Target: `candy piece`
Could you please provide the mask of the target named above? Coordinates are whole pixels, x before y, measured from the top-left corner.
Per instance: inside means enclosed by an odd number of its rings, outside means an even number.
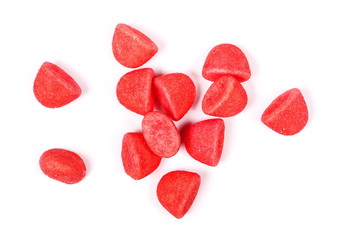
[[[61,149],[51,149],[44,152],[40,158],[39,163],[40,167],[44,174],[51,178],[64,183],[69,184],[74,184],[79,182],[85,177],[86,173],[86,167],[81,157],[75,153],[67,150]]]
[[[40,68],[35,79],[33,88],[35,97],[40,103],[46,107],[51,108],[56,108],[61,107],[73,101],[79,97],[82,92],[78,84],[74,81],[72,77],[66,73],[66,72],[56,65],[48,62],[44,62]]]
[[[237,46],[230,44],[221,44],[214,47],[209,53],[203,66],[202,75],[205,79],[213,81],[217,80],[219,77],[229,75],[235,77],[239,82],[243,82],[249,79],[251,75],[251,73],[247,59],[243,52]]]
[[[162,157],[167,158],[171,157],[176,154],[180,147],[181,143],[180,134],[172,120],[166,115],[162,113],[158,112],[151,112],[146,114],[142,122],[142,129],[143,135],[148,145],[153,152],[157,155]]]
[[[182,73],[174,73],[170,74],[164,75],[154,78],[154,84],[155,92],[158,100],[169,117],[176,121],[180,120],[188,111],[194,103],[196,92],[195,86],[193,82],[190,77]]]
[[[194,102],[196,94],[196,89],[194,84],[190,77],[185,74],[181,73],[171,73],[173,74],[168,74],[157,77],[154,80],[154,86],[156,95],[158,100],[169,117],[176,121],[180,120],[188,111],[190,109]]]
[[[262,115],[261,120],[264,124],[273,130],[280,134],[285,135],[293,135],[299,132],[304,128],[307,123],[308,119],[308,111],[306,103],[300,89],[294,88],[285,92],[276,98],[267,108]]]
[[[195,159],[207,165],[212,166],[217,166],[220,160],[222,152],[224,139],[224,135],[225,125],[223,119],[209,119],[195,123],[189,127],[186,133],[185,140],[185,147],[188,153]]]
[[[118,83],[116,90],[116,94],[118,99],[120,103],[128,109],[134,112],[143,115],[154,110],[154,98],[152,88],[152,83],[155,73],[151,68],[143,68],[145,69],[140,69],[129,72],[122,76]]]
[[[136,180],[142,179],[153,172],[159,165],[161,161],[161,157],[160,157],[153,153],[147,144],[142,134],[143,133],[126,133],[123,138],[122,145],[122,151],[121,156],[125,171],[129,176]]]
[[[204,113],[212,116],[221,117],[230,117],[234,116],[242,111],[245,107],[247,103],[247,96],[246,92],[240,83],[234,78],[230,76],[223,76],[213,83],[208,90],[205,95],[202,102],[202,109]]]
[[[115,29],[112,44],[112,48],[115,59],[121,64],[126,67],[131,68],[135,68],[140,66],[147,62],[150,59],[157,53],[158,49],[154,42],[145,35],[136,29],[125,24],[118,24]]]
[[[187,213],[191,206],[198,192],[200,186],[201,178],[197,173],[184,171],[173,171],[164,175],[159,182],[157,188],[157,196],[160,202],[164,208],[174,216],[179,219],[183,217]]]

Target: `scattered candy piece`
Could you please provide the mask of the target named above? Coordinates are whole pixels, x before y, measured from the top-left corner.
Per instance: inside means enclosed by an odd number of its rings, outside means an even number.
[[[116,60],[121,64],[126,67],[131,68],[135,68],[141,66],[154,56],[157,52],[158,48],[154,42],[149,38],[145,35],[136,29],[125,24],[120,23],[116,26],[113,38],[112,47],[113,53]]]
[[[44,106],[50,108],[56,108],[61,107],[71,102],[76,99],[80,96],[82,92],[78,84],[74,81],[72,77],[66,73],[66,72],[56,65],[48,62],[44,62],[41,66],[38,72],[34,82],[34,94],[37,100]]]
[[[147,144],[142,134],[143,133],[126,133],[123,138],[122,145],[122,149],[121,156],[125,171],[129,176],[136,180],[142,179],[153,172],[159,165],[161,161],[161,157],[160,157],[153,153]]]
[[[200,186],[201,178],[197,173],[184,171],[173,171],[164,175],[159,182],[157,188],[157,196],[159,200],[163,207],[175,217],[179,219],[183,217],[187,213],[191,206],[198,192]]]
[[[308,119],[308,109],[306,103],[300,89],[294,88],[285,92],[276,98],[267,108],[262,115],[261,120],[264,124],[273,130],[280,134],[285,135],[293,135],[299,132],[304,128],[307,123]]]
[[[236,115],[242,111],[245,107],[247,103],[247,96],[246,92],[240,83],[234,78],[230,76],[223,76],[213,83],[208,90],[204,96],[202,103],[202,109],[204,113],[212,116],[221,117],[231,117]]]
[[[154,71],[150,68],[143,68],[145,69],[140,69],[129,72],[122,76],[118,83],[116,90],[116,94],[118,99],[120,103],[128,109],[134,112],[143,115],[154,110],[154,97],[152,89],[152,82],[155,75]]]
[[[195,159],[207,165],[212,166],[217,166],[220,160],[222,152],[223,147],[225,126],[223,119],[209,119],[195,123],[189,127],[186,133],[185,140],[185,147],[188,153]]]
[[[142,129],[143,135],[148,145],[153,152],[157,155],[161,157],[167,158],[171,157],[176,154],[180,147],[181,143],[180,134],[172,120],[166,115],[162,113],[158,112],[150,112],[145,115],[142,124]]]
[[[237,46],[230,44],[221,44],[214,47],[209,53],[204,64],[202,72],[202,76],[207,80],[216,81],[219,77],[229,75],[235,77],[239,82],[243,82],[249,79],[251,75],[251,73],[247,59],[243,52]]]
[[[196,92],[195,86],[193,82],[190,77],[182,73],[174,73],[170,74],[164,75],[154,78],[154,84],[155,92],[158,100],[169,117],[176,121],[180,120],[188,111],[194,103]]]
[[[81,157],[75,153],[67,150],[61,149],[51,149],[44,152],[40,158],[39,163],[40,167],[44,174],[51,178],[64,183],[69,184],[74,184],[79,182],[85,177],[86,173],[86,167]]]

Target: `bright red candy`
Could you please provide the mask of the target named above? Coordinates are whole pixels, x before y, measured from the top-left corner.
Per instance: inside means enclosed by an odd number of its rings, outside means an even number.
[[[116,92],[117,97],[120,103],[128,109],[139,114],[144,115],[149,112],[153,111],[154,107],[154,97],[152,89],[152,85],[153,79],[155,75],[154,71],[150,68],[144,68],[129,72],[122,76],[117,85]]]
[[[142,123],[142,129],[143,135],[148,145],[153,152],[157,155],[162,157],[167,158],[171,157],[177,153],[179,149],[181,144],[181,140],[179,132],[176,127],[172,120],[166,115],[162,113],[158,112],[150,112],[144,116]]]
[[[216,81],[220,77],[229,75],[235,77],[239,82],[243,82],[249,79],[251,75],[251,73],[247,58],[244,54],[241,49],[234,45],[230,44],[221,44],[214,47],[209,53],[204,64],[202,72],[202,76],[207,80]]]
[[[276,98],[267,108],[262,115],[261,120],[264,124],[273,130],[283,135],[293,135],[299,132],[304,128],[307,123],[308,119],[308,109],[306,103],[300,89],[294,88],[285,92]]]
[[[195,159],[207,165],[212,166],[217,166],[220,160],[223,148],[224,137],[225,125],[223,119],[209,119],[195,123],[188,128],[184,141],[185,147],[188,153]]]
[[[195,199],[197,195],[200,186],[201,178],[197,173],[185,171],[173,171],[164,175],[159,182],[157,188],[157,196],[159,200],[163,207],[175,217],[179,219],[183,217],[187,213]]]
[[[242,111],[245,107],[247,103],[247,96],[246,92],[242,86],[234,77],[228,76],[223,76],[213,83],[208,90],[204,96],[202,103],[202,109],[204,113],[212,116],[221,117],[229,117],[234,116]]]
[[[79,182],[85,177],[86,173],[86,167],[84,162],[80,156],[75,153],[68,150],[62,149],[51,149],[44,152],[41,156],[39,161],[40,167],[44,174],[51,178],[64,183],[69,184],[74,184]]]
[[[48,62],[44,62],[41,66],[37,74],[35,79],[33,88],[35,97],[40,103],[46,107],[51,108],[56,108],[61,107],[73,101],[79,97],[82,93],[81,89],[71,76],[66,73],[66,72],[56,65]]]
[[[154,80],[154,87],[156,95],[158,100],[169,117],[176,121],[180,120],[188,111],[190,109],[194,102],[196,94],[196,89],[194,84],[190,77],[185,74],[181,73],[171,73],[173,74],[168,74],[157,77]]]
[[[115,59],[121,64],[126,67],[131,68],[135,68],[141,66],[154,56],[157,52],[158,48],[154,42],[149,38],[141,32],[134,28],[125,24],[118,24],[115,29],[114,36],[113,34],[112,48]]]
[[[136,180],[142,179],[153,172],[159,165],[161,161],[161,157],[160,157],[153,153],[147,144],[142,134],[143,133],[126,133],[123,138],[122,145],[122,150],[121,155],[124,168],[126,173],[131,177]]]

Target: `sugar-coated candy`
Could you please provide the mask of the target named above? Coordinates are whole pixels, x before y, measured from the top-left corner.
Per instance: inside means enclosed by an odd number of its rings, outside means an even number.
[[[79,182],[85,177],[86,173],[86,167],[84,162],[82,158],[77,154],[71,151],[63,149],[54,148],[46,151],[41,155],[39,162],[40,167],[44,174],[53,179],[67,184],[74,184]]]
[[[56,108],[61,107],[75,100],[81,95],[82,91],[78,84],[74,80],[73,78],[62,69],[56,65],[52,63],[48,62],[44,62],[41,66],[38,72],[34,81],[34,85],[33,89],[36,99],[44,106],[50,108]]]
[[[145,115],[142,124],[142,129],[143,135],[148,145],[153,152],[157,155],[161,157],[168,158],[173,156],[177,153],[179,149],[181,144],[181,140],[180,135],[178,130],[173,122],[167,115],[160,112],[150,112]]]
[[[261,121],[267,126],[278,133],[284,135],[293,135],[300,132],[304,128],[308,121],[308,109],[304,98],[301,92],[298,88],[292,88],[277,97],[266,109],[262,114]]]
[[[185,147],[190,156],[204,164],[211,166],[217,166],[220,160],[222,153],[223,148],[224,138],[225,125],[223,119],[208,119],[193,124],[189,127],[186,133],[184,141]]]
[[[154,87],[157,98],[163,108],[166,112],[169,117],[176,121],[180,120],[188,111],[190,109],[194,102],[196,94],[196,89],[194,84],[190,77],[185,74],[181,73],[171,73],[154,78]]]
[[[131,68],[135,68],[139,67],[145,63],[154,56],[158,52],[158,48],[154,42],[140,31],[126,24],[121,23],[117,25],[113,36],[112,47],[113,53],[116,60],[121,64],[126,67]]]
[[[201,178],[199,174],[192,172],[178,170],[167,173],[163,176],[159,182],[157,188],[157,196],[159,201],[165,209],[175,217],[179,219],[183,217],[187,213],[194,201],[197,195],[201,182]]]
[[[154,97],[152,89],[152,85],[153,79],[155,75],[154,71],[150,68],[144,68],[131,71],[122,76],[117,84],[116,93],[118,101],[125,107],[130,110],[134,112],[143,115],[154,110]]]
[[[215,46],[209,53],[204,64],[202,71],[202,75],[205,79],[213,81],[217,80],[220,76],[232,76],[236,78],[239,82],[243,82],[249,79],[251,75],[251,73],[248,61],[245,55],[240,48],[234,45],[225,43]]]
[[[160,157],[153,153],[147,144],[142,134],[143,133],[137,133],[131,132],[125,134],[123,138],[122,145],[122,150],[121,155],[124,168],[125,172],[131,177],[136,180],[142,179],[153,172],[159,165],[161,161],[161,157]]]
[[[202,103],[202,109],[205,114],[217,117],[231,117],[236,115],[242,111],[245,107],[247,103],[247,95],[245,90],[242,86],[234,77],[230,76],[222,76],[212,84],[204,96]]]

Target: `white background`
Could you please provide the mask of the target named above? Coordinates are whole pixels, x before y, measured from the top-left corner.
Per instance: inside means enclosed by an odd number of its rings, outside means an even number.
[[[345,18],[343,1],[168,1],[11,1],[3,0],[0,4],[0,185],[0,239],[65,239],[226,239],[243,240],[262,239],[266,240],[301,239],[345,239],[345,169],[344,136],[345,132],[344,95],[345,44],[344,29]],[[217,167],[209,167],[192,159],[182,146],[180,152],[170,159],[164,159],[156,172],[137,182],[125,174],[120,157],[122,135],[130,131],[139,131],[142,117],[125,109],[116,99],[115,90],[118,79],[129,70],[116,62],[112,54],[111,43],[114,29],[117,23],[127,23],[149,36],[159,46],[159,51],[144,67],[151,67],[158,73],[184,72],[192,78],[198,90],[196,102],[192,109],[176,126],[211,118],[202,113],[200,104],[203,95],[211,83],[200,76],[206,55],[213,46],[222,43],[231,43],[240,47],[248,57],[252,72],[252,78],[243,84],[250,100],[245,110],[235,117],[226,119],[226,137],[222,159]],[[304,130],[295,136],[286,137],[273,132],[260,122],[261,113],[276,96],[293,87],[300,88],[309,107],[310,119]],[[77,81],[83,90],[82,96],[72,103],[59,109],[47,109],[37,102],[32,91],[33,81],[40,66],[45,60],[59,65]],[[189,212],[180,220],[174,218],[159,203],[155,194],[157,184],[162,175],[177,168],[197,172],[203,177],[199,193]],[[41,172],[38,162],[40,156],[45,150],[57,147],[72,150],[82,156],[87,166],[87,177],[77,185],[67,185],[50,179]]]

